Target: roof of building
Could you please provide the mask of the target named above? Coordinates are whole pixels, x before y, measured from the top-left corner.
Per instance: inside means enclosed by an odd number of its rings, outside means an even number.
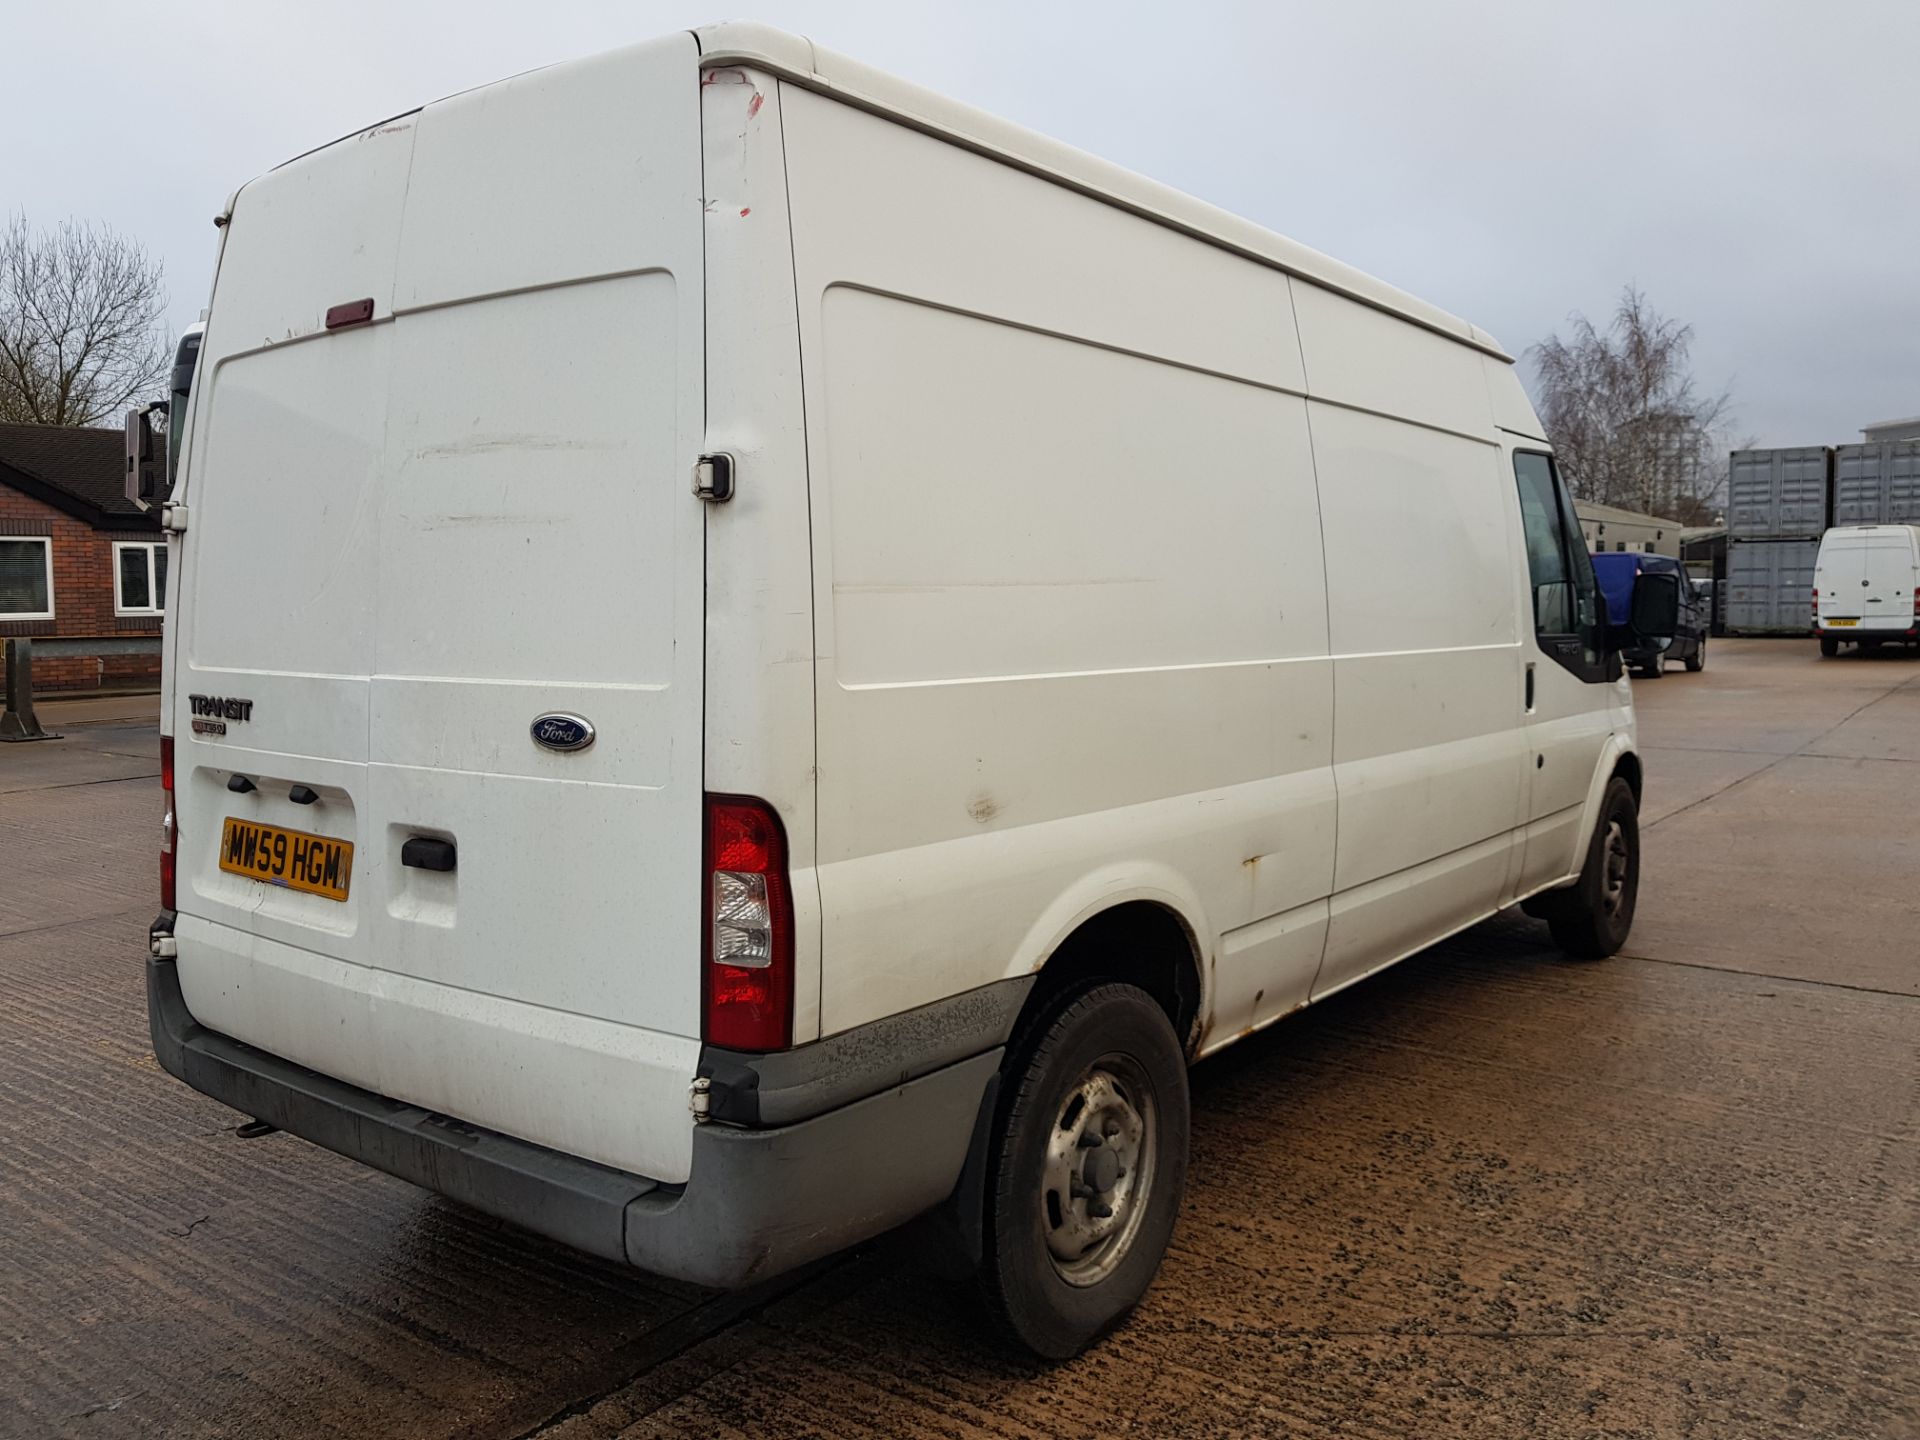
[[[695,29],[703,68],[735,63],[766,69],[804,86],[960,144],[969,149],[1299,277],[1510,362],[1511,358],[1486,331],[1361,271],[1213,205],[1013,123],[922,88],[770,26],[749,22],[729,22]]]
[[[124,496],[125,442],[122,430],[0,423],[0,482],[99,528],[157,530],[157,516],[141,510]]]
[[[1634,523],[1679,529],[1679,521],[1584,500],[1575,500],[1576,511],[1580,518],[1623,523]]]

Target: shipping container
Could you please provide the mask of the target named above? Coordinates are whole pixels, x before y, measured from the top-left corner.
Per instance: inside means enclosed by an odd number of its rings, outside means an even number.
[[[1920,524],[1920,441],[1894,441],[1844,446],[1835,451],[1833,525]]]
[[[1833,451],[1825,446],[1732,451],[1729,464],[1728,533],[1732,539],[1817,539],[1829,525]]]
[[[1725,612],[1726,632],[1735,635],[1807,635],[1811,628],[1811,592],[1819,539],[1790,539],[1732,540],[1728,546]]]
[[[1886,504],[1879,522],[1885,524],[1920,524],[1920,442],[1889,442],[1884,472],[1886,480]]]

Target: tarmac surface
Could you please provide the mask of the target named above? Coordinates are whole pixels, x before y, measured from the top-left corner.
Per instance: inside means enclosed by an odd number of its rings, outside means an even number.
[[[996,1343],[964,1288],[934,1278],[895,1237],[760,1292],[718,1297],[576,1256],[284,1135],[238,1139],[239,1116],[159,1072],[148,1043],[141,969],[158,868],[157,732],[141,720],[45,718],[66,740],[0,748],[0,1435],[321,1437],[1032,1436],[1914,1437],[1920,1431],[1920,662],[1900,652],[1820,661],[1810,642],[1712,641],[1706,673],[1635,682],[1647,772],[1642,899],[1627,955],[1591,965],[1563,959],[1537,924],[1511,911],[1245,1043],[1194,1072],[1194,1158],[1185,1210],[1160,1280],[1133,1319],[1076,1362],[1047,1367]]]

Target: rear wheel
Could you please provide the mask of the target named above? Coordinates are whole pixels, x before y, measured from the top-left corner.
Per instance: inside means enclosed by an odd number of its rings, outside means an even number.
[[[1637,901],[1639,846],[1637,804],[1630,784],[1617,775],[1609,781],[1579,880],[1571,887],[1534,898],[1530,911],[1548,921],[1554,940],[1566,952],[1579,958],[1596,959],[1614,955],[1624,944],[1630,931]]]
[[[1694,652],[1685,662],[1685,669],[1692,673],[1698,673],[1704,670],[1706,657],[1705,652],[1706,641],[1703,635],[1696,646]]]
[[[1822,636],[1819,640],[1819,647],[1821,656],[1827,658],[1836,657],[1839,651],[1839,641],[1833,637]]]
[[[1112,982],[1081,991],[1036,1027],[1006,1070],[1007,1094],[995,1135],[987,1181],[984,1260],[981,1276],[989,1306],[1020,1341],[1042,1356],[1061,1360],[1077,1353],[1138,1303],[1158,1269],[1178,1213],[1187,1169],[1188,1099],[1185,1059],[1164,1009],[1142,989]]]

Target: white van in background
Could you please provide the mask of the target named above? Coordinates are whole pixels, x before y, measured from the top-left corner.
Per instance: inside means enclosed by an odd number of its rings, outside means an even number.
[[[301,157],[245,186],[231,202],[168,525],[178,586],[166,636],[164,901],[148,974],[155,1053],[170,1072],[251,1116],[594,1253],[716,1286],[752,1283],[940,1207],[999,1315],[1040,1353],[1072,1354],[1144,1293],[1173,1229],[1187,1162],[1186,1064],[1522,899],[1576,955],[1616,951],[1636,905],[1640,776],[1629,693],[1569,497],[1508,357],[1485,332],[1312,251],[1139,177],[761,26],[723,25],[528,74],[442,101]],[[1672,634],[1674,579],[1646,575],[1634,603],[1642,634]]]
[[[1920,646],[1920,525],[1867,525],[1831,528],[1824,534],[1817,554],[1812,601],[1812,620],[1823,657],[1834,657],[1845,642],[1869,651],[1891,641]]]

